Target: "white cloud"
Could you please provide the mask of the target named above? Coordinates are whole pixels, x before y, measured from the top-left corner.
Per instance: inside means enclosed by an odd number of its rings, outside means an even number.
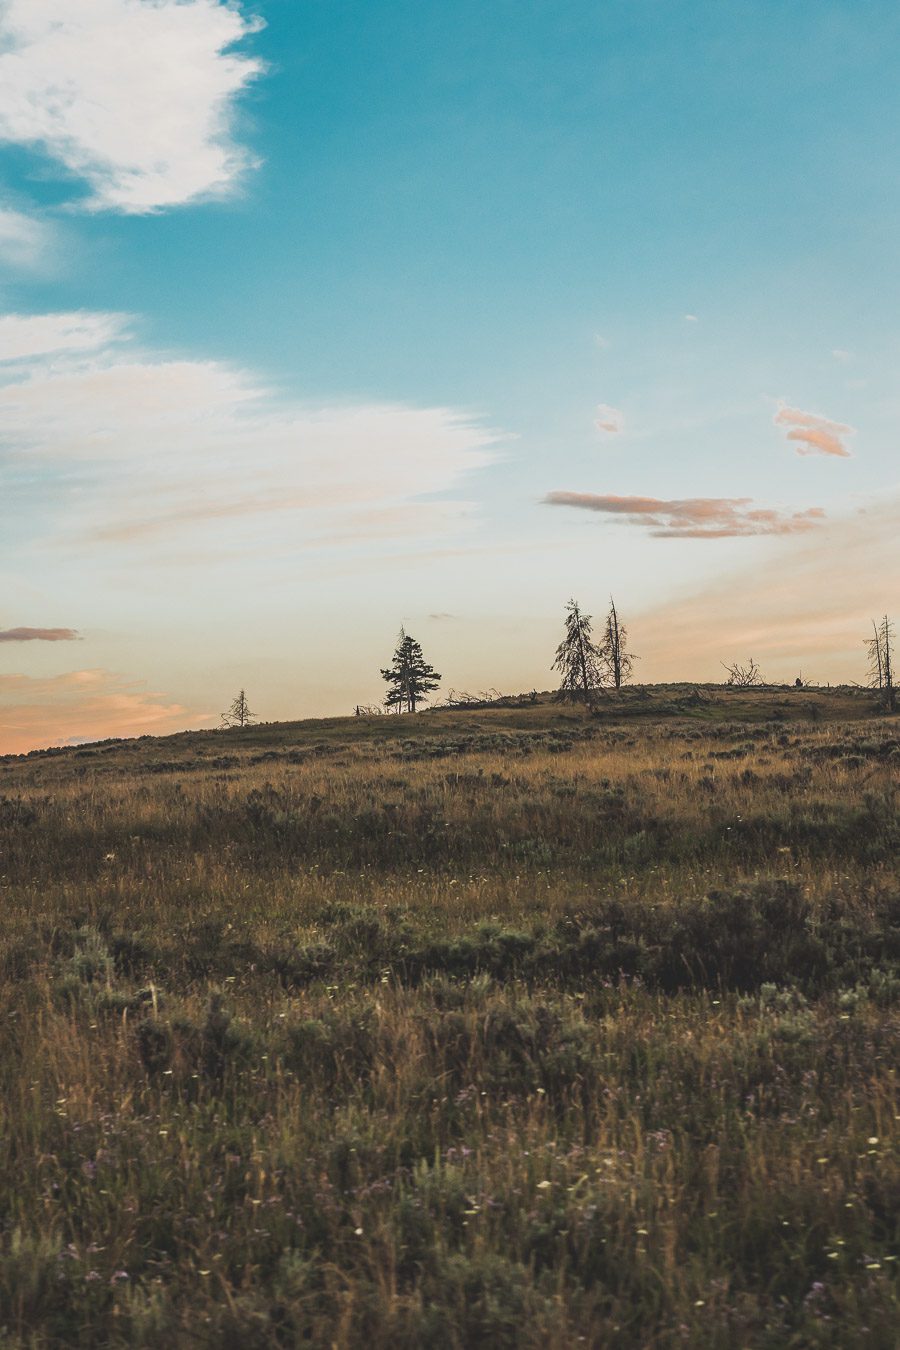
[[[595,428],[603,434],[616,434],[622,431],[624,423],[624,414],[618,409],[605,403],[601,403],[596,406],[594,424]]]
[[[0,465],[7,462],[8,488],[38,471],[63,505],[52,535],[109,544],[171,545],[173,538],[188,539],[192,547],[300,548],[324,545],[350,547],[370,539],[434,535],[464,528],[471,511],[459,500],[421,501],[454,488],[465,474],[492,461],[497,435],[472,418],[449,408],[382,404],[317,406],[275,398],[251,373],[213,361],[176,360],[122,346],[122,317],[112,314],[40,315],[32,326],[17,315],[0,320],[0,351],[34,354],[9,366],[0,381]]]
[[[7,206],[0,205],[0,263],[5,263],[17,268],[32,269],[39,265],[50,250],[55,232],[50,225],[32,216]]]
[[[89,351],[108,346],[118,338],[124,336],[126,319],[123,315],[75,311],[58,313],[29,315],[13,314],[0,314],[0,362],[22,361],[55,353]]]
[[[231,49],[259,26],[235,5],[212,0],[0,0],[0,140],[41,149],[90,186],[89,207],[141,214],[227,191],[253,159],[233,138],[235,98],[262,69],[261,63]]]

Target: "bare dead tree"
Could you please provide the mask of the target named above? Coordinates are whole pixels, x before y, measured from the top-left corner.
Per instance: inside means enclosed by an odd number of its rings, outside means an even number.
[[[896,710],[896,694],[893,675],[894,671],[894,627],[886,614],[881,621],[881,643],[882,653],[885,707],[892,712]]]
[[[631,677],[635,656],[626,650],[627,629],[618,616],[614,600],[610,596],[610,608],[606,619],[603,639],[599,646],[600,657],[609,680],[617,690]]]
[[[255,724],[257,720],[256,715],[250,710],[244,689],[241,689],[230,705],[227,711],[222,714],[222,726],[227,728],[242,727]]]
[[[865,645],[869,662],[868,669],[869,683],[871,687],[882,690],[883,686],[883,665],[880,633],[878,624],[873,619],[872,623],[873,631],[873,637],[865,640]]]
[[[731,664],[721,663],[728,673],[727,686],[738,688],[748,688],[762,685],[763,681],[759,666],[751,657],[748,665],[744,666],[737,662]]]
[[[880,692],[883,703],[887,710],[893,712],[896,708],[896,692],[894,680],[894,652],[895,630],[892,622],[886,614],[879,622],[873,621],[873,637],[866,640],[865,644],[869,659],[869,685]]]

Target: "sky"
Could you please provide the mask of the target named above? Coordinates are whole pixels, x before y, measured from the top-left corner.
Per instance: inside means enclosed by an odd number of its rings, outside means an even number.
[[[0,0],[0,753],[216,724],[240,687],[263,721],[336,714],[381,701],[385,666],[402,624],[442,675],[441,692],[553,688],[552,663],[570,596],[601,623],[611,594],[627,625],[640,681],[722,679],[722,663],[755,658],[770,680],[863,681],[870,619],[896,611],[900,568],[900,173],[900,9],[890,0],[462,0]]]

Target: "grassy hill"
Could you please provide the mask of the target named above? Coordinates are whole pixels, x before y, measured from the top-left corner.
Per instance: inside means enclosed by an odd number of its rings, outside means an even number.
[[[21,1346],[601,1347],[895,1347],[900,1171],[897,1161],[900,914],[898,783],[900,727],[859,690],[731,690],[670,686],[623,691],[590,714],[546,697],[400,717],[342,718],[114,742],[0,759],[0,1345]]]

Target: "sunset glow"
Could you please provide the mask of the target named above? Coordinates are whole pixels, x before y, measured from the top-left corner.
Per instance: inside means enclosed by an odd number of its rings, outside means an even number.
[[[317,6],[289,0],[9,0],[0,6],[0,570],[0,752],[212,725],[242,686],[264,721],[343,713],[383,697],[379,674],[404,623],[452,688],[546,689],[568,597],[599,613],[612,593],[628,623],[640,680],[718,681],[723,660],[753,654],[773,679],[863,680],[870,618],[895,609],[900,578],[896,251],[900,190],[891,165],[899,98],[893,60],[900,15],[880,0],[861,24],[853,6],[614,3],[533,5]]]

